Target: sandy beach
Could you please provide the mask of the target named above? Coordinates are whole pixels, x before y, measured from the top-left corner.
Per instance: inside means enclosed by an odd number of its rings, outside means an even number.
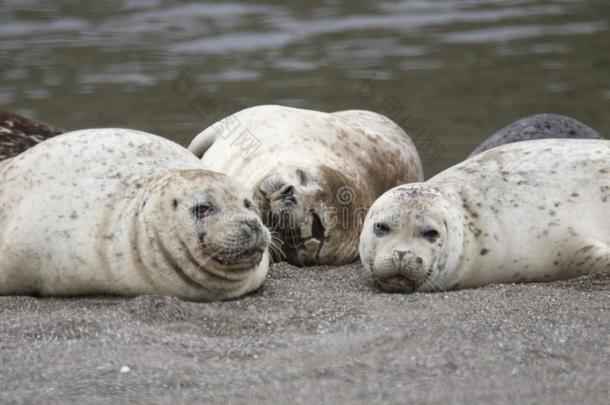
[[[361,265],[301,269],[284,264],[275,265],[263,290],[239,300],[214,303],[191,303],[172,298],[147,296],[132,298],[97,297],[68,299],[20,297],[0,297],[0,403],[238,403],[405,403],[586,404],[605,403],[610,396],[610,277],[595,275],[567,281],[542,284],[495,285],[477,289],[443,293],[400,295],[379,292]]]

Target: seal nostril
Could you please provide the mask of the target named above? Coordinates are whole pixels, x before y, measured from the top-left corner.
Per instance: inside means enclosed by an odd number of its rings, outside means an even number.
[[[248,219],[250,220],[245,220],[243,221],[246,226],[253,232],[258,233],[260,232],[260,227],[258,221],[254,219]]]
[[[294,187],[291,185],[286,185],[280,192],[281,195],[284,196],[292,196],[294,193]]]
[[[406,251],[401,250],[397,250],[393,253],[395,253],[399,260],[402,260],[406,254],[408,252]]]
[[[291,185],[287,185],[281,189],[280,192],[280,197],[283,203],[291,203],[296,204],[296,199],[294,196],[295,188]]]
[[[418,264],[422,264],[423,263],[423,259],[421,257],[417,257],[416,259],[416,263]]]

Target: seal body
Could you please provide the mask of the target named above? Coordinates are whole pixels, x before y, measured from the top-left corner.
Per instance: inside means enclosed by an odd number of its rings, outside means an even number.
[[[249,108],[227,117],[199,134],[188,148],[203,160],[206,168],[227,174],[245,183],[262,213],[264,222],[272,231],[281,246],[277,256],[297,265],[352,263],[358,256],[358,237],[366,211],[375,199],[385,191],[399,184],[423,180],[423,173],[421,163],[414,144],[404,131],[393,122],[385,117],[369,111],[346,111],[330,113],[270,105]]]
[[[41,122],[33,120],[15,113],[7,111],[0,111],[0,160],[10,158],[49,138],[65,132],[64,130],[50,126]]]
[[[170,295],[192,300],[214,300],[236,297],[260,287],[267,273],[269,236],[244,188],[224,175],[203,170],[200,161],[179,145],[151,134],[125,129],[93,129],[68,133],[48,140],[7,161],[0,170],[0,294],[66,295],[107,294],[129,295],[152,294]]]
[[[597,132],[581,122],[575,119],[562,115],[546,113],[542,113],[526,117],[518,120],[501,129],[487,139],[472,152],[469,157],[476,155],[484,151],[500,145],[521,141],[552,138],[571,138],[594,139],[603,139]]]
[[[366,219],[360,241],[360,253],[364,266],[371,270],[376,281],[383,289],[391,291],[430,291],[483,286],[492,283],[536,281],[547,281],[574,277],[587,272],[606,272],[610,263],[610,140],[547,139],[504,145],[482,153],[442,172],[426,182],[400,186],[388,191],[373,204]]]

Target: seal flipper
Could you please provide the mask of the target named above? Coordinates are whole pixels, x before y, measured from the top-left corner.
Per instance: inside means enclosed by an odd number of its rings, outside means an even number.
[[[571,278],[590,273],[610,273],[610,248],[605,244],[593,238],[587,238],[574,245],[575,248],[570,255],[566,257],[566,260],[561,263],[560,278]]]
[[[191,152],[196,156],[201,159],[207,150],[213,145],[216,140],[217,136],[221,133],[226,126],[224,122],[227,119],[225,118],[202,131],[192,140],[187,149]]]

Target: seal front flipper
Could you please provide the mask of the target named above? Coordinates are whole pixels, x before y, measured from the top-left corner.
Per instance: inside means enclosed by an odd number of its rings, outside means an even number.
[[[585,238],[572,245],[573,247],[564,261],[560,262],[561,269],[559,274],[559,278],[571,278],[590,273],[610,273],[610,248],[605,244],[593,238]]]

